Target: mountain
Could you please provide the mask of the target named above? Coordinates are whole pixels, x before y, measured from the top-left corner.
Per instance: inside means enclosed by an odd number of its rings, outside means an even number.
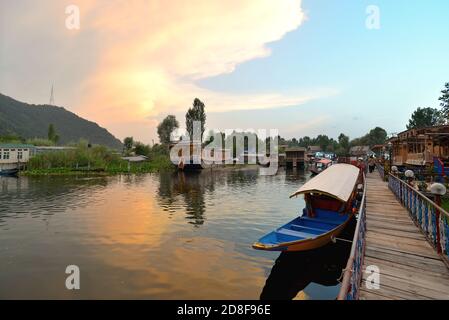
[[[20,102],[4,95],[0,94],[0,135],[8,135],[15,134],[25,138],[47,138],[49,124],[53,124],[60,138],[59,143],[63,144],[71,142],[76,142],[82,138],[87,140],[91,143],[105,145],[111,148],[118,149],[122,149],[122,143],[105,129],[95,123],[82,118],[62,107],[47,105],[36,105]]]

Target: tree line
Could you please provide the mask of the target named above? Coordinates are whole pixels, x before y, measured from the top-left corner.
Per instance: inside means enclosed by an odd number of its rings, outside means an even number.
[[[441,95],[438,100],[440,101],[440,108],[424,107],[418,107],[412,114],[406,129],[421,128],[440,125],[449,124],[449,82],[445,84],[444,88],[441,92]]]
[[[387,136],[387,132],[380,127],[376,127],[363,136],[352,140],[346,135],[341,133],[336,140],[325,135],[319,135],[314,138],[306,136],[298,139],[295,138],[288,140],[279,136],[279,145],[287,145],[291,147],[297,146],[301,147],[318,146],[324,151],[331,151],[342,155],[348,153],[351,146],[362,145],[367,145],[371,146],[385,143]],[[206,116],[204,103],[196,97],[192,106],[188,110],[185,116],[186,129],[188,136],[193,137],[193,122],[198,120],[201,124],[201,135],[203,136],[205,129]],[[174,115],[169,115],[157,126],[157,131],[161,145],[168,145],[171,141],[171,135],[175,130],[179,128],[179,123]],[[251,135],[251,133],[238,133],[234,132],[230,137],[226,137],[222,134],[223,143],[238,134]],[[210,132],[206,140],[205,144],[210,143],[214,138],[214,133]]]
[[[337,139],[321,134],[315,137],[306,136],[298,138],[286,139],[279,136],[279,145],[285,145],[291,147],[304,147],[317,146],[323,151],[334,152],[339,155],[348,155],[350,147],[357,146],[369,146],[380,145],[386,142],[388,135],[385,129],[376,126],[363,136],[351,140],[349,136],[343,133],[340,134]],[[161,121],[157,127],[157,133],[161,144],[156,144],[152,147],[137,141],[130,137],[125,138],[123,142],[125,153],[133,152],[139,155],[148,155],[154,152],[168,154],[168,145],[171,143],[172,133],[179,128],[179,123],[174,115],[168,115]],[[407,129],[418,128],[440,125],[449,123],[449,81],[444,87],[439,98],[440,104],[440,108],[420,107],[414,111],[407,125]],[[205,130],[206,118],[205,105],[200,99],[195,98],[192,105],[187,111],[185,117],[185,123],[187,134],[191,139],[193,135],[193,123],[198,120],[201,124],[201,136],[203,136]],[[206,139],[206,144],[213,140],[212,132]],[[223,141],[227,138],[222,136]],[[49,133],[49,140],[54,140],[50,137]]]
[[[388,135],[385,129],[380,127],[376,127],[363,136],[350,141],[350,137],[341,132],[337,139],[330,138],[326,135],[319,135],[314,138],[307,136],[302,137],[298,139],[294,138],[287,140],[281,137],[280,138],[279,143],[291,147],[302,147],[307,148],[311,146],[318,146],[322,152],[333,152],[339,155],[346,155],[349,153],[349,149],[354,146],[369,146],[371,147],[375,145],[384,144]]]

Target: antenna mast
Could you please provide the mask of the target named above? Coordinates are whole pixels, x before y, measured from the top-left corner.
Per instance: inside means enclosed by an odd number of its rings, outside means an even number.
[[[54,91],[53,84],[51,88],[51,93],[49,103],[49,105],[54,105],[55,101],[54,103]]]

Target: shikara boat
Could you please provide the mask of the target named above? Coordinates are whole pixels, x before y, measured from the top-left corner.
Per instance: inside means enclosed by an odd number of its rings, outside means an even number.
[[[304,195],[306,206],[303,210],[302,215],[281,227],[263,237],[257,242],[253,244],[253,249],[273,251],[302,251],[315,249],[324,246],[337,237],[344,229],[358,210],[358,205],[357,196],[359,191],[357,187],[359,178],[360,170],[355,166],[348,164],[337,164],[330,167],[319,175],[313,178],[291,195],[290,198],[300,195]]]
[[[314,174],[318,174],[322,172],[328,168],[332,165],[332,161],[328,159],[318,159],[320,160],[315,160],[309,170]]]
[[[13,168],[15,169],[0,169],[0,176],[14,176],[18,174],[19,170],[18,168]]]

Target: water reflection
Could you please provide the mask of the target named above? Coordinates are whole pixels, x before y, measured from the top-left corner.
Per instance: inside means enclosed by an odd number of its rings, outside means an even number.
[[[260,176],[256,170],[204,171],[200,173],[169,173],[104,177],[38,177],[0,178],[0,298],[84,298],[203,299],[258,299],[278,253],[254,251],[250,244],[269,231],[293,219],[304,204],[302,198],[288,199],[288,196],[309,178],[302,170],[282,172],[274,176]],[[64,290],[65,267],[70,264],[79,264],[83,275],[83,289],[75,293]],[[264,291],[264,296],[287,296],[282,290],[290,291],[287,284],[278,291],[273,289],[279,264],[273,268]],[[312,298],[321,298],[333,295],[326,289],[311,293],[312,283],[305,289]],[[296,261],[297,268],[303,268],[304,262]],[[287,261],[283,254],[278,261]],[[296,286],[295,290],[300,290],[302,286]],[[322,263],[315,258],[315,264]]]
[[[197,226],[199,226],[203,224],[205,220],[205,193],[208,189],[213,191],[214,187],[214,183],[210,175],[206,175],[199,173],[192,172],[187,174],[183,172],[177,172],[170,174],[162,174],[159,185],[158,194],[158,201],[165,211],[174,212],[178,206],[177,198],[181,196],[185,206],[186,219],[188,219],[190,224]]]
[[[0,177],[0,187],[1,191],[0,196],[1,205],[0,210],[0,228],[7,228],[6,222],[8,218],[17,219],[29,217],[41,219],[46,221],[55,214],[71,208],[82,208],[87,206],[94,191],[103,190],[108,186],[106,177],[22,177],[18,178],[12,177]]]
[[[299,180],[299,181],[304,179],[304,177],[310,177],[310,172],[304,168],[286,168],[286,181],[294,182]]]
[[[345,267],[350,251],[351,243],[341,241],[337,241],[321,248],[314,250],[302,252],[284,252],[277,258],[260,296],[260,300],[290,300],[299,297],[304,298],[303,290],[312,283],[327,287],[338,287],[343,268]],[[355,218],[340,236],[339,239],[351,239],[355,228]]]
[[[173,213],[180,207],[179,200],[182,199],[182,206],[185,207],[185,212],[188,223],[197,227],[203,225],[206,219],[206,198],[210,195],[214,194],[216,185],[220,185],[220,187],[229,187],[230,192],[234,187],[241,191],[245,186],[257,184],[257,180],[259,176],[257,170],[243,170],[230,173],[229,172],[204,170],[196,172],[185,172],[163,173],[161,174],[158,192],[158,201],[165,211]],[[208,205],[214,207],[213,202]],[[298,179],[297,177],[292,179]]]

